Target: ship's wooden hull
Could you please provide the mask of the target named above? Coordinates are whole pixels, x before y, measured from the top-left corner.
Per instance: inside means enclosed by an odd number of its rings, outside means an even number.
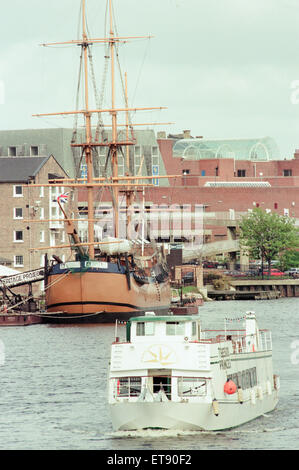
[[[93,323],[98,322],[113,322],[117,319],[121,321],[126,321],[132,316],[153,309],[162,313],[166,314],[170,308],[171,294],[168,280],[159,283],[155,282],[139,284],[132,275],[128,276],[125,272],[112,272],[108,269],[104,272],[94,270],[82,271],[50,273],[47,277],[46,294],[46,300],[47,314],[42,318],[47,322],[62,322],[66,323],[83,322]]]

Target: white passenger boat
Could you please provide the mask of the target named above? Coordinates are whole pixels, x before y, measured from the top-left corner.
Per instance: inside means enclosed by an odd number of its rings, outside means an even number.
[[[278,402],[279,376],[273,375],[271,331],[259,330],[255,314],[248,311],[243,318],[245,322],[245,330],[228,330],[226,321],[223,330],[202,330],[199,315],[177,315],[159,316],[152,312],[147,312],[145,316],[132,318],[127,322],[126,341],[121,343],[117,337],[112,345],[109,376],[108,399],[114,430],[133,430],[151,428],[190,430],[221,430],[238,426],[273,410]]]

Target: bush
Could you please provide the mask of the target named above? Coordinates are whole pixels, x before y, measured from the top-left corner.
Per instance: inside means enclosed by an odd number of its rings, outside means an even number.
[[[212,284],[215,290],[226,290],[230,288],[230,282],[228,278],[220,273],[209,273],[205,275],[204,276],[204,284]]]

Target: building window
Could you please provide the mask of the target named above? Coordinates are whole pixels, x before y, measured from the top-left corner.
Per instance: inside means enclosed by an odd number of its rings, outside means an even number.
[[[23,197],[23,187],[19,185],[15,185],[14,187],[13,185],[13,196],[16,197]]]
[[[24,260],[22,255],[15,255],[14,258],[14,267],[23,267],[24,265]]]
[[[38,156],[39,154],[39,150],[38,146],[31,146],[30,149],[30,156]]]
[[[283,176],[286,177],[292,176],[292,170],[290,169],[284,169],[283,172]]]
[[[40,219],[44,219],[44,208],[41,207],[40,210]]]
[[[201,170],[201,176],[206,176],[206,170]]]
[[[9,147],[8,148],[8,156],[14,157],[17,156],[17,147],[15,146],[11,146]]]
[[[44,231],[40,231],[40,241],[41,243],[45,241],[45,232]]]
[[[23,217],[23,209],[21,208],[14,208],[14,219],[22,219]]]
[[[14,231],[14,242],[21,242],[25,241],[23,239],[23,231]]]
[[[58,217],[57,208],[56,206],[52,206],[51,211],[51,216],[52,218],[56,218]]]
[[[122,155],[118,155],[118,175],[120,176],[124,176],[124,157]]]
[[[186,176],[184,175],[189,175],[190,174],[190,170],[188,169],[183,169],[182,172],[183,175]]]
[[[40,192],[39,196],[42,197],[44,197],[44,188],[42,185],[40,188]]]
[[[158,159],[158,148],[157,146],[153,146],[152,149],[152,157],[157,157]]]
[[[240,169],[238,170],[237,171],[237,177],[245,177],[246,175],[246,170],[244,169]]]
[[[278,209],[278,204],[276,201],[274,204],[274,209]]]
[[[152,163],[152,172],[153,176],[159,176],[159,156],[158,147],[156,146],[154,147],[152,147],[152,153],[151,157]],[[159,186],[159,178],[153,178],[152,182],[155,186]]]
[[[135,175],[141,175],[142,170],[141,165],[142,161],[141,163],[141,157],[135,155]]]

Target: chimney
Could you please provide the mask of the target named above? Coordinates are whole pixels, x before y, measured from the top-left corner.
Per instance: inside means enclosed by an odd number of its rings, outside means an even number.
[[[157,132],[157,139],[166,139],[166,132],[164,131],[161,131]]]
[[[183,135],[184,137],[182,138],[186,139],[190,139],[191,135],[190,137],[190,132],[192,131],[188,130],[185,130],[183,131]]]
[[[294,157],[295,159],[299,159],[299,149],[295,149]]]

